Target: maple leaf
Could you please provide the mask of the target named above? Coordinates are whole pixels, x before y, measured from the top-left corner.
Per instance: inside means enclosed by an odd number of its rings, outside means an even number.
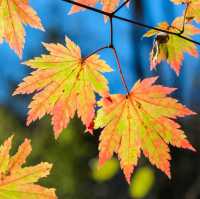
[[[33,100],[29,106],[30,110],[28,114],[27,125],[39,118],[39,119],[46,114],[52,115],[52,122],[56,139],[61,132],[67,125],[69,121],[74,116],[76,109],[79,116],[89,132],[92,133],[93,127],[93,120],[95,113],[95,103],[96,105],[95,93],[96,93],[102,96],[108,93],[109,89],[107,85],[108,83],[105,77],[99,72],[109,72],[113,70],[102,60],[95,54],[85,59],[81,57],[81,52],[79,47],[74,44],[71,40],[66,37],[66,47],[60,44],[44,44],[45,48],[50,52],[50,55],[43,55],[32,60],[25,62],[25,64],[37,70],[33,72],[30,76],[26,77],[16,90],[13,95],[20,94],[31,93],[35,91],[39,92],[33,96]]]
[[[17,153],[13,157],[9,154],[12,144],[13,136],[9,137],[0,148],[0,198],[4,199],[8,198],[13,199],[27,199],[25,198],[34,199],[56,199],[55,190],[51,188],[51,189],[46,188],[39,185],[35,184],[40,178],[46,177],[49,173],[53,165],[44,162],[39,164],[35,166],[25,167],[21,166],[26,162],[26,158],[28,157],[31,152],[32,148],[31,147],[30,140],[26,139],[24,141],[19,148]]]
[[[83,4],[87,6],[95,7],[98,1],[99,3],[99,0],[98,0],[76,0],[76,2]],[[85,9],[81,7],[76,5],[73,5],[70,10],[69,13],[69,14],[73,14],[81,11]]]
[[[194,20],[198,23],[200,23],[200,0],[171,0],[173,3],[178,4],[188,4],[187,12],[186,15],[186,19],[189,21]]]
[[[154,69],[161,61],[166,60],[171,67],[176,73],[178,75],[179,75],[182,62],[184,58],[184,54],[185,52],[191,55],[191,56],[198,57],[198,53],[196,45],[193,43],[175,35],[165,33],[157,31],[158,30],[150,30],[143,36],[148,37],[156,36],[152,50],[150,54],[150,63],[151,69]],[[166,22],[161,23],[158,27],[159,29],[170,31],[178,34],[182,29],[183,23],[183,17],[177,17],[173,22],[171,26]],[[200,34],[200,29],[199,29],[192,25],[186,23],[184,27],[184,31],[182,35],[188,38],[196,34]]]
[[[28,0],[0,0],[0,42],[2,42],[4,38],[15,52],[21,59],[25,40],[25,31],[23,25],[23,24],[27,24],[35,28],[37,28],[41,30],[45,30],[44,29],[39,18],[36,13],[29,5]]]
[[[95,7],[97,3],[101,3],[102,5],[102,10],[106,12],[110,13],[114,12],[117,7],[119,4],[120,0],[76,0],[76,2],[92,7]],[[78,12],[82,10],[83,10],[85,9],[81,7],[76,5],[73,5],[70,11],[69,10],[69,14],[72,14]],[[107,21],[107,16],[105,16],[105,21]],[[128,6],[128,3],[127,4]]]
[[[121,168],[122,168],[128,182],[130,183],[131,175],[135,166],[137,165],[138,159],[143,151],[144,155],[149,159],[151,163],[164,172],[170,178],[170,165],[169,161],[171,158],[169,152],[170,150],[168,144],[181,148],[189,149],[195,151],[191,144],[187,140],[184,132],[180,129],[180,125],[173,120],[178,117],[182,117],[194,114],[193,112],[181,104],[177,102],[177,100],[167,96],[176,89],[170,88],[159,85],[153,85],[157,78],[158,77],[151,77],[137,82],[129,94],[125,95],[120,94],[116,94],[105,97],[98,102],[98,104],[101,108],[97,111],[97,116],[95,120],[95,128],[104,128],[100,135],[99,154],[99,163],[101,166],[104,162],[112,157],[114,152],[119,156]]]

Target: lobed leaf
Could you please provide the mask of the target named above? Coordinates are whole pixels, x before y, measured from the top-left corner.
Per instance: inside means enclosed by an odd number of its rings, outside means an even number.
[[[121,0],[76,0],[76,2],[92,7],[95,7],[97,3],[100,3],[102,6],[102,10],[106,12],[110,13],[114,12],[118,5],[119,5],[120,1]],[[69,14],[73,14],[82,11],[80,10],[84,10],[84,8],[79,7],[81,6],[73,5],[69,13]],[[105,17],[105,22],[107,19],[107,17]]]
[[[100,137],[99,152],[99,161],[100,165],[104,164],[109,159],[113,156],[113,152],[117,154],[120,160],[120,165],[123,170],[127,180],[130,184],[131,175],[137,163],[142,151],[152,164],[156,165],[156,167],[165,172],[168,177],[170,177],[170,165],[169,160],[171,159],[168,144],[181,148],[189,149],[195,151],[191,144],[187,140],[184,132],[180,129],[180,125],[173,120],[177,118],[195,114],[193,112],[172,98],[166,96],[175,90],[174,88],[170,88],[157,85],[153,85],[157,78],[156,76],[152,78],[148,78],[137,82],[129,94],[125,95],[120,94],[110,95],[99,101],[98,104],[101,108],[97,111],[97,116],[95,120],[95,129],[104,128],[101,133]]]
[[[156,36],[152,50],[150,54],[150,65],[151,69],[155,69],[157,65],[161,63],[161,61],[162,61],[166,60],[167,62],[176,73],[178,75],[179,75],[182,62],[183,62],[184,57],[184,53],[187,53],[192,56],[197,57],[198,57],[198,53],[197,48],[195,44],[182,38],[177,36],[181,31],[183,27],[183,17],[177,17],[173,22],[171,26],[167,24],[169,23],[164,22],[158,25],[158,28],[176,33],[178,34],[176,35],[169,34],[161,32],[160,32],[156,30],[150,30],[143,36],[148,37]],[[192,38],[190,37],[197,34],[200,34],[200,29],[199,29],[194,26],[190,24],[186,23],[184,27],[184,31],[182,35],[188,38]]]
[[[27,199],[25,198],[34,199],[56,199],[55,190],[51,188],[51,189],[46,188],[39,185],[35,184],[39,179],[48,176],[53,165],[44,162],[39,164],[35,166],[27,167],[22,167],[30,153],[32,149],[31,147],[30,140],[25,139],[21,146],[19,147],[18,151],[14,156],[10,156],[9,152],[11,148],[13,136],[6,140],[0,149],[0,197],[5,199],[9,198],[16,199]]]
[[[173,3],[178,4],[188,4],[188,8],[187,10],[186,17],[187,21],[195,20],[198,23],[200,23],[200,0],[171,0]]]
[[[100,73],[105,72],[109,72],[113,70],[102,60],[101,60],[97,54],[91,56],[85,59],[81,57],[81,52],[79,47],[66,37],[66,46],[59,44],[44,44],[45,48],[51,53],[48,55],[43,55],[32,60],[25,62],[25,64],[36,70],[21,83],[14,93],[14,95],[19,94],[31,93],[37,91],[37,92],[33,97],[33,99],[29,106],[29,111],[27,121],[27,125],[36,120],[41,118],[46,114],[52,115],[52,123],[56,138],[58,137],[63,129],[67,127],[70,119],[74,117],[76,110],[78,115],[86,126],[87,129],[91,134],[93,130],[93,121],[95,113],[95,106],[96,102],[95,93],[103,96],[109,92],[108,83],[105,77]]]
[[[4,38],[15,52],[21,59],[25,40],[25,31],[23,25],[23,24],[27,24],[35,28],[37,28],[41,30],[44,30],[39,17],[38,17],[36,12],[31,8],[28,2],[28,0],[0,0],[0,42],[2,42]]]

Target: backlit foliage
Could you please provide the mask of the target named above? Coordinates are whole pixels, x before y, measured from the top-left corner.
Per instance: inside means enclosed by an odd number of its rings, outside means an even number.
[[[26,139],[24,141],[20,146],[17,153],[10,157],[10,152],[12,145],[13,136],[8,138],[0,148],[0,199],[8,199],[6,198],[14,199],[56,199],[55,190],[46,188],[39,185],[35,184],[39,179],[47,176],[50,172],[52,165],[48,163],[44,162],[34,166],[22,167],[31,152],[32,148],[30,142],[30,140]]]
[[[200,1],[198,0],[170,0],[176,4],[188,4],[188,10],[186,14],[186,17],[187,21],[195,20],[198,23],[200,23]]]
[[[108,93],[107,81],[101,72],[109,72],[113,70],[102,60],[100,59],[98,55],[93,55],[85,59],[81,57],[81,52],[79,47],[66,37],[66,47],[59,44],[44,44],[45,48],[50,52],[50,55],[44,55],[33,60],[28,60],[25,64],[37,70],[30,76],[25,78],[23,83],[19,85],[14,94],[18,94],[31,93],[35,91],[39,91],[33,98],[33,100],[29,106],[30,110],[27,120],[27,125],[46,114],[52,115],[52,122],[54,129],[56,139],[62,130],[67,127],[69,120],[74,117],[75,111],[77,110],[78,115],[86,126],[87,130],[91,133],[93,132],[93,121],[95,113],[95,103],[96,105],[95,92],[102,96]]]
[[[98,3],[103,7],[98,12],[105,16],[105,20],[110,22],[111,36],[110,44],[97,50],[86,57],[81,57],[81,49],[72,41],[66,36],[65,41],[66,45],[56,44],[43,44],[49,53],[48,55],[41,55],[23,63],[34,70],[28,77],[25,77],[23,81],[14,92],[13,95],[35,93],[29,106],[27,125],[47,114],[51,115],[55,138],[58,138],[63,129],[67,127],[69,121],[73,118],[76,113],[86,127],[86,131],[92,134],[94,129],[102,128],[99,147],[99,164],[102,165],[116,153],[120,161],[120,165],[128,182],[130,182],[134,168],[137,164],[142,152],[150,161],[154,165],[165,173],[170,178],[170,157],[169,144],[181,148],[189,149],[195,151],[192,145],[187,140],[185,135],[180,126],[175,120],[179,117],[183,117],[195,114],[194,113],[169,95],[176,89],[154,84],[158,77],[144,78],[146,79],[137,81],[130,92],[122,73],[121,66],[113,40],[112,21],[113,18],[120,19],[115,16],[115,11],[122,2],[124,6],[130,1],[110,0],[75,0],[79,5],[73,5],[69,13],[72,14],[85,9],[79,4],[83,4],[94,9]],[[172,23],[162,22],[144,35],[146,37],[154,37],[153,47],[150,56],[150,68],[153,69],[162,61],[166,61],[179,76],[181,65],[184,59],[184,53],[187,53],[195,57],[199,57],[196,44],[200,44],[192,40],[192,36],[200,34],[200,29],[194,24],[200,22],[200,0],[171,0],[171,2],[178,5],[183,4],[185,8],[182,16],[176,18]],[[21,57],[24,44],[24,40],[25,34],[23,24],[28,24],[43,31],[43,27],[37,14],[30,6],[28,0],[0,0],[0,41],[6,40],[16,53]],[[20,167],[29,153],[30,145],[28,140],[22,145],[27,151],[24,156],[20,156],[20,149],[17,155],[10,159],[8,152],[11,145],[11,137],[5,143],[1,150],[2,157],[6,157],[0,161],[2,171],[3,187],[7,178],[12,179],[15,174],[11,168],[19,169],[18,176],[29,171]],[[107,80],[102,73],[108,72],[112,72],[112,67],[107,65],[105,61],[101,59],[97,53],[106,48],[110,48],[114,53],[123,83],[126,91],[126,95],[118,94],[110,94]],[[40,173],[28,182],[32,183],[36,182],[39,178],[48,175],[50,167],[48,163],[42,163],[39,167],[45,172]],[[43,188],[31,184],[23,186],[28,193],[32,190],[43,191]],[[15,190],[19,189],[21,185],[21,181],[17,182],[11,188]],[[55,198],[54,191],[44,189],[52,198]],[[99,110],[95,113],[98,104]],[[135,24],[133,21],[129,20],[130,23]],[[21,198],[26,198],[22,194]]]
[[[150,30],[143,36],[148,37],[156,36],[156,38],[152,51],[150,55],[150,62],[151,69],[154,69],[161,61],[166,60],[170,64],[171,68],[175,71],[177,75],[179,75],[182,62],[184,58],[184,53],[186,52],[192,56],[197,57],[198,57],[198,53],[197,48],[195,44],[182,38],[178,37],[175,35],[170,35],[166,33],[162,33],[158,31],[154,30]],[[182,28],[183,21],[183,17],[177,17],[173,22],[171,26],[166,22],[161,23],[158,27],[164,30],[172,31],[176,33],[179,33]],[[188,23],[186,23],[184,27],[184,31],[182,35],[188,38],[192,38],[190,37],[197,34],[200,34],[200,29],[199,29],[192,25]]]
[[[170,166],[169,162],[170,158],[168,143],[177,147],[195,150],[186,139],[184,133],[180,128],[180,125],[172,120],[178,117],[183,117],[194,113],[179,103],[175,99],[165,96],[174,91],[174,89],[157,85],[153,85],[157,78],[148,78],[142,81],[138,81],[132,89],[130,93],[126,95],[118,94],[108,96],[97,103],[102,108],[97,112],[97,116],[95,122],[95,128],[104,128],[100,136],[99,153],[99,161],[100,165],[112,157],[113,153],[117,153],[120,160],[120,164],[128,182],[130,182],[130,178],[134,168],[136,166],[142,150],[147,159],[158,168],[165,172],[168,177],[170,177]]]
[[[25,31],[23,25],[23,24],[27,24],[35,28],[37,28],[41,30],[44,30],[39,17],[38,17],[36,12],[31,8],[28,2],[28,0],[0,0],[0,42],[1,42],[5,39],[13,50],[16,52],[19,57],[22,57],[22,53],[24,45],[25,39]]]

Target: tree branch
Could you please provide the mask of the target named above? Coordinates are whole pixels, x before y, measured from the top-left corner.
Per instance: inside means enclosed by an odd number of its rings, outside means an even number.
[[[143,28],[152,29],[157,31],[162,32],[169,34],[174,35],[183,39],[189,41],[198,45],[200,45],[200,42],[193,40],[182,35],[182,34],[184,31],[184,26],[186,18],[188,8],[189,4],[187,4],[187,5],[184,16],[183,27],[181,31],[177,33],[178,32],[172,32],[168,30],[161,29],[147,24],[141,23],[137,21],[132,20],[115,15],[116,11],[117,12],[131,0],[127,0],[121,5],[113,12],[111,13],[104,11],[98,9],[93,7],[88,6],[72,0],[62,0],[62,1],[70,3],[92,11],[106,16],[109,17],[110,27],[110,44],[106,46],[104,46],[98,49],[91,53],[82,60],[84,60],[100,51],[101,51],[108,48],[109,49],[111,49],[115,57],[119,71],[122,83],[128,95],[129,95],[129,90],[123,74],[122,69],[118,55],[115,46],[114,48],[113,33],[113,19],[117,19]]]
[[[156,30],[162,32],[169,34],[174,35],[183,39],[189,41],[198,45],[200,45],[200,42],[196,41],[181,35],[178,33],[173,32],[166,30],[158,28],[151,26],[135,21],[124,18],[117,16],[113,15],[115,16],[112,17],[120,20],[125,21],[129,23],[134,24],[138,26],[140,26],[144,28]]]
[[[109,17],[111,17],[122,21],[136,25],[140,27],[147,28],[147,29],[151,29],[155,30],[169,34],[174,35],[183,39],[189,41],[198,45],[200,45],[200,42],[193,40],[184,36],[179,33],[173,32],[166,30],[162,29],[152,26],[142,23],[132,20],[115,15],[114,15],[111,13],[100,10],[83,4],[70,0],[62,0],[62,1],[70,3],[87,9],[95,12],[98,13],[105,15]]]
[[[111,16],[110,19],[110,47],[113,47],[113,20]]]
[[[110,44],[106,46],[104,46],[100,48],[99,48],[88,55],[89,56],[84,57],[83,61],[90,57],[91,56],[105,49],[111,49],[113,53],[116,60],[117,64],[121,79],[123,85],[128,95],[129,95],[129,90],[123,74],[122,69],[118,55],[115,46],[114,48],[113,33],[113,20],[111,16],[109,16],[110,24]]]

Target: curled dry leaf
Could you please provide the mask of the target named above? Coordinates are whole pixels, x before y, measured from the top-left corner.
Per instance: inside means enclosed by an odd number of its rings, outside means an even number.
[[[166,60],[167,62],[176,73],[178,75],[179,75],[182,62],[183,62],[184,57],[184,53],[187,53],[192,56],[197,57],[198,57],[198,53],[196,45],[193,43],[175,35],[165,33],[155,30],[150,30],[143,36],[148,37],[156,36],[154,43],[150,56],[151,69],[153,69],[162,61]],[[178,34],[182,29],[183,25],[183,17],[177,17],[173,22],[171,26],[166,22],[161,23],[158,27],[159,28],[163,30],[167,30]],[[181,35],[190,38],[194,35],[199,34],[200,34],[200,29],[190,24],[186,23],[184,27],[184,31]]]

